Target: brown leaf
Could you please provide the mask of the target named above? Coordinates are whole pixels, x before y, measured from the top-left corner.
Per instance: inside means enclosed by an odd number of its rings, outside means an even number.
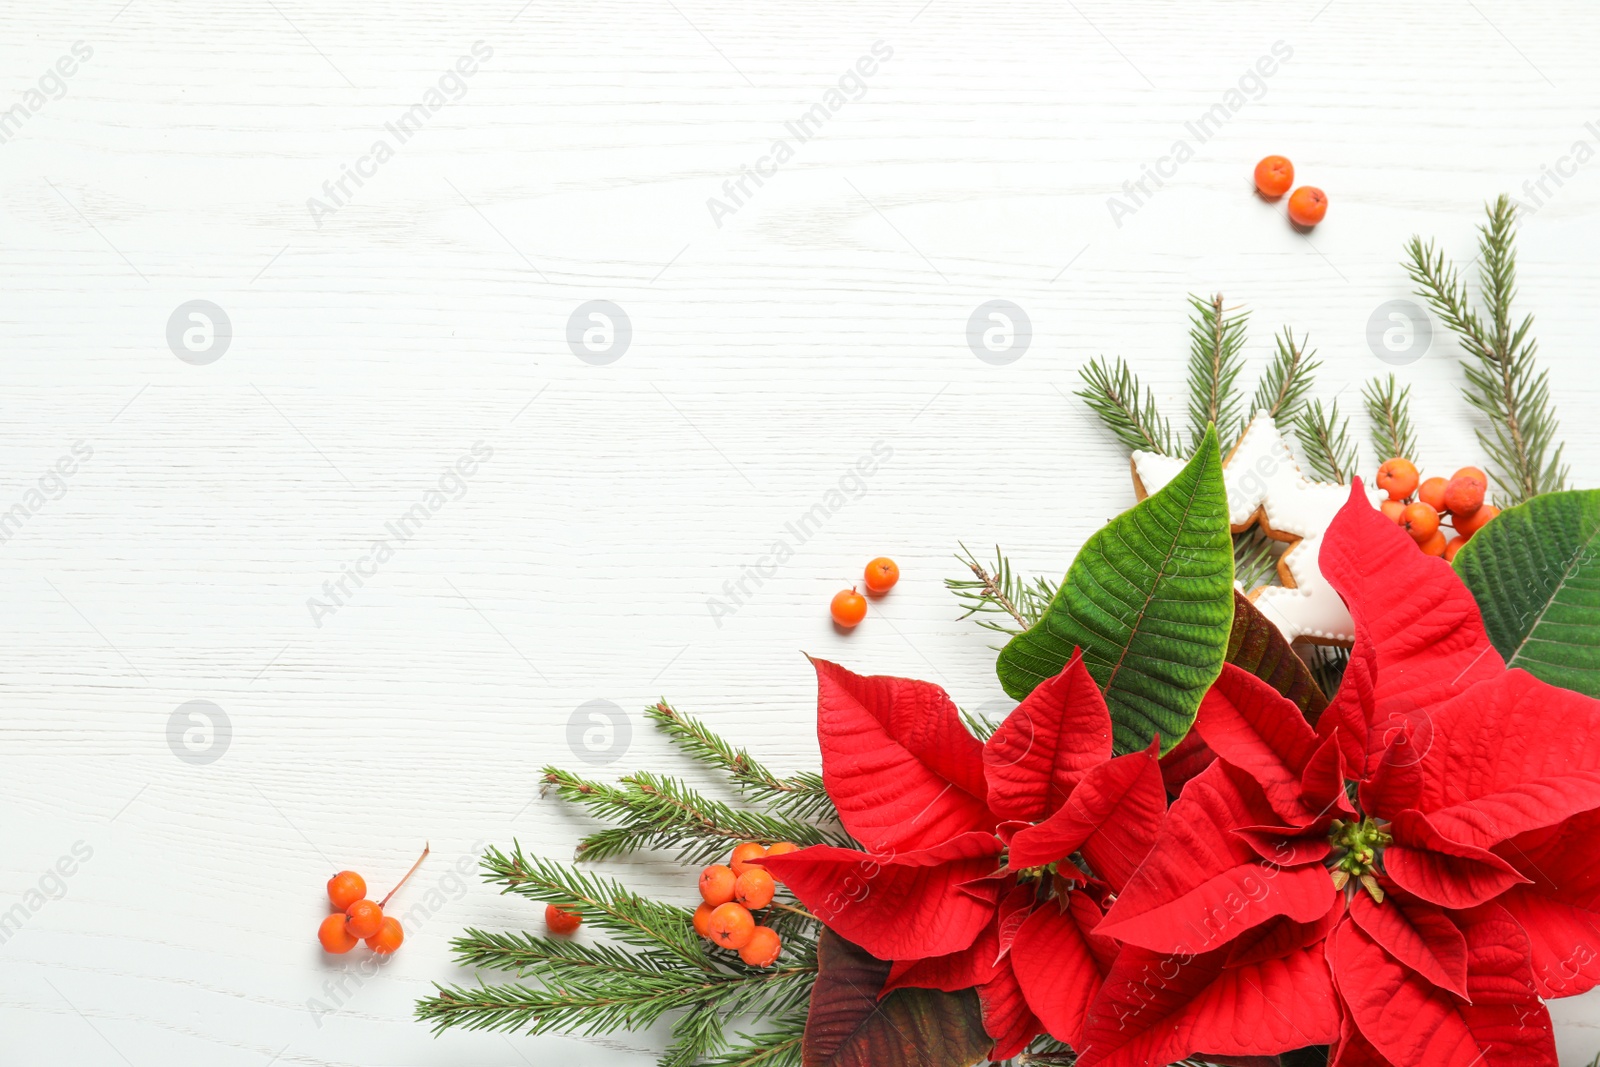
[[[993,1043],[984,1030],[979,1002],[973,989],[954,994],[922,989],[900,989],[879,1001],[878,996],[891,966],[828,930],[823,930],[818,949],[819,971],[811,999],[802,1050],[802,1067],[969,1067],[984,1060]]]
[[[1243,594],[1235,591],[1235,613],[1226,656],[1226,660],[1264,680],[1301,709],[1308,721],[1314,726],[1328,702],[1306,665],[1292,649],[1278,628],[1266,619]]]

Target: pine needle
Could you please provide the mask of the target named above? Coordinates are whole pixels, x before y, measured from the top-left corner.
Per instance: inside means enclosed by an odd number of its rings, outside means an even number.
[[[1418,460],[1416,438],[1409,410],[1410,386],[1400,387],[1394,374],[1390,373],[1386,379],[1374,378],[1363,388],[1363,396],[1371,427],[1373,446],[1381,462],[1391,458],[1404,458],[1416,464]]]
[[[502,893],[511,893],[582,914],[587,925],[611,935],[623,943],[645,949],[658,956],[666,954],[702,970],[711,969],[692,926],[692,914],[689,909],[655,902],[629,891],[617,882],[536,855],[527,856],[515,842],[510,855],[490,846],[481,862],[485,881],[500,884]]]
[[[742,1043],[728,1048],[725,1052],[702,1061],[704,1067],[800,1067],[802,1060],[802,1045],[807,1014],[803,1009],[791,1012],[786,1018],[775,1019],[767,1018],[762,1019],[772,1028],[756,1034],[741,1034]]]
[[[491,847],[482,859],[485,880],[499,885],[502,891],[583,915],[584,928],[610,941],[467,929],[452,945],[463,966],[509,973],[516,980],[499,985],[435,986],[434,995],[417,1001],[416,1015],[439,1031],[449,1029],[597,1034],[641,1029],[670,1018],[671,1038],[658,1067],[801,1067],[801,1040],[818,967],[817,938],[822,925],[783,888],[757,919],[780,936],[783,949],[773,967],[757,968],[697,937],[690,909],[649,899],[573,865],[525,854],[515,842],[510,854]],[[641,772],[607,785],[554,768],[544,770],[545,786],[614,825],[586,837],[578,849],[582,858],[600,858],[645,848],[677,848],[680,857],[695,863],[724,855],[737,841],[855,844],[840,828],[818,774],[780,777],[705,726],[661,701],[647,713],[688,756],[726,774],[744,795],[769,810],[752,811],[703,796],[675,778]],[[728,1036],[730,1018],[760,1019],[763,1032]],[[799,816],[802,811],[825,816],[820,826]]]
[[[1000,722],[980,712],[970,712],[965,709],[957,709],[964,723],[977,739],[981,741],[986,741],[999,729]]]
[[[1080,370],[1085,386],[1075,394],[1083,399],[1111,432],[1130,450],[1149,451],[1172,456],[1180,455],[1181,451],[1168,421],[1159,415],[1153,392],[1143,387],[1121,357],[1111,365],[1098,356]]]
[[[1358,447],[1349,437],[1349,417],[1340,418],[1336,400],[1325,410],[1319,399],[1302,410],[1295,424],[1295,433],[1308,465],[1317,479],[1347,485],[1358,465]]]
[[[595,817],[618,824],[587,835],[579,844],[576,858],[595,861],[648,849],[675,849],[681,862],[704,864],[742,841],[776,842],[791,841],[803,846],[821,843],[846,846],[851,843],[847,835],[790,816],[745,810],[704,796],[676,778],[641,771],[623,777],[616,786],[592,781],[555,767],[546,767],[543,776],[545,788],[554,789],[561,798],[584,807]]]
[[[742,748],[735,748],[700,721],[678,711],[663,700],[646,710],[646,716],[660,728],[678,748],[694,759],[726,774],[743,795],[791,818],[837,820],[837,814],[819,773],[804,772],[786,777],[777,776]]]
[[[1512,304],[1515,294],[1514,205],[1505,195],[1487,207],[1488,221],[1480,226],[1478,279],[1488,321],[1472,309],[1464,281],[1435,245],[1414,236],[1408,244],[1406,268],[1418,291],[1456,336],[1469,357],[1463,361],[1465,399],[1490,421],[1490,431],[1477,430],[1478,440],[1490,459],[1490,475],[1500,488],[1496,498],[1507,507],[1565,487],[1570,470],[1562,461],[1563,446],[1556,443],[1558,424],[1550,397],[1547,373],[1536,367],[1537,342],[1529,336],[1533,320],[1528,315],[1513,327]]]
[[[979,626],[1008,635],[1021,633],[1035,624],[1055,597],[1058,586],[1044,578],[1023,579],[1014,574],[1009,561],[996,545],[993,568],[985,567],[963,543],[956,557],[973,573],[973,578],[945,579],[946,587],[964,604],[964,611],[957,619],[988,615],[1007,615],[1012,622],[998,621],[981,617],[976,619]]]
[[[687,1012],[673,1027],[679,1064],[691,1064],[724,1044],[721,1019],[757,1006],[782,1011],[804,1001],[815,981],[816,965],[728,969],[667,966],[610,946],[521,934],[499,934],[469,928],[453,945],[458,960],[469,965],[507,963],[501,969],[514,970],[525,980],[501,985],[437,986],[435,995],[418,1002],[417,1014],[438,1032],[455,1027],[469,1030],[603,1033],[644,1028],[671,1012]]]
[[[1244,312],[1225,308],[1223,295],[1217,294],[1208,300],[1190,294],[1189,300],[1194,312],[1191,316],[1189,378],[1189,429],[1191,445],[1200,442],[1211,423],[1216,425],[1219,441],[1235,442],[1243,430],[1242,399],[1236,391],[1237,379],[1243,367],[1242,353],[1248,316]]]
[[[1276,576],[1278,557],[1276,549],[1280,543],[1269,537],[1256,525],[1249,529],[1232,535],[1235,561],[1235,580],[1246,592],[1271,583]]]
[[[1292,424],[1299,415],[1314,379],[1314,373],[1322,364],[1313,358],[1315,351],[1306,349],[1307,336],[1296,342],[1290,329],[1286,325],[1281,334],[1277,336],[1275,353],[1256,390],[1247,418],[1264,411],[1280,426]]]

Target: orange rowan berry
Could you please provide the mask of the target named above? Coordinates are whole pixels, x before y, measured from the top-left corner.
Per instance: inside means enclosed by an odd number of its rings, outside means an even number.
[[[318,927],[318,938],[324,951],[335,954],[343,954],[354,948],[359,940],[346,931],[346,917],[343,912],[327,915]]]
[[[1452,562],[1460,549],[1466,542],[1466,538],[1460,536],[1456,536],[1449,539],[1444,547],[1443,558],[1448,562]]]
[[[1422,552],[1426,555],[1440,557],[1444,556],[1447,546],[1447,541],[1443,529],[1435,529],[1434,533],[1425,541],[1420,544]]]
[[[710,939],[720,947],[738,950],[749,942],[755,928],[755,923],[750,911],[740,904],[730,901],[716,907],[709,920]]]
[[[381,907],[378,903],[364,899],[353,902],[346,911],[346,929],[352,937],[363,939],[374,936],[378,932],[384,917]]]
[[[1440,517],[1439,512],[1431,506],[1421,501],[1406,506],[1402,513],[1400,524],[1419,545],[1427,542],[1439,529]]]
[[[404,931],[398,919],[387,915],[383,920],[377,933],[366,939],[366,946],[375,953],[381,955],[392,954],[404,941]]]
[[[898,566],[893,560],[886,557],[878,557],[869,562],[866,566],[864,574],[864,581],[869,591],[880,595],[887,592],[898,582],[900,575]]]
[[[1325,217],[1328,205],[1327,196],[1318,187],[1302,186],[1290,195],[1288,203],[1288,213],[1292,222],[1301,227],[1313,227]]]
[[[775,962],[781,950],[781,939],[776,932],[766,926],[756,926],[747,942],[739,951],[741,960],[749,966],[762,968],[770,966]]]
[[[1484,504],[1468,515],[1455,517],[1455,526],[1457,533],[1465,539],[1470,539],[1485,525],[1500,513],[1500,508],[1490,504]]]
[[[1280,155],[1269,155],[1258,162],[1254,170],[1254,184],[1262,196],[1272,199],[1280,197],[1292,187],[1294,178],[1294,168],[1291,161]]]
[[[1477,510],[1484,502],[1486,484],[1471,473],[1456,475],[1448,482],[1444,497],[1446,508],[1454,514],[1464,516]]]
[[[1488,477],[1484,471],[1477,467],[1469,466],[1458,470],[1452,475],[1452,479],[1462,477],[1472,477],[1486,485],[1488,481]]]
[[[567,911],[553,904],[548,904],[545,911],[545,921],[547,929],[552,933],[559,935],[569,935],[575,932],[583,922],[581,913]]]
[[[327,881],[327,894],[332,905],[340,911],[344,911],[357,901],[365,898],[367,888],[364,880],[358,873],[351,871],[340,871]]]
[[[792,842],[783,841],[774,844],[766,850],[766,855],[769,857],[779,856],[789,854],[800,850],[800,846]]]
[[[734,887],[737,876],[733,870],[726,865],[714,864],[704,868],[699,877],[699,888],[703,900],[714,906],[726,903],[733,899]]]
[[[1380,503],[1380,511],[1391,521],[1397,524],[1401,522],[1402,513],[1407,505],[1402,500],[1386,500]]]
[[[1419,481],[1418,472],[1414,464],[1401,456],[1386,461],[1378,469],[1375,480],[1378,487],[1387,492],[1390,500],[1399,501],[1409,497],[1417,488]]]
[[[751,867],[737,878],[734,890],[734,899],[752,910],[759,910],[768,906],[772,901],[775,890],[775,885],[772,875],[763,869]]]
[[[1420,502],[1425,503],[1432,507],[1437,511],[1445,511],[1444,496],[1449,481],[1442,477],[1432,477],[1423,481],[1418,488],[1417,497]]]
[[[693,928],[698,936],[709,939],[711,935],[711,929],[710,920],[716,906],[709,903],[701,903],[693,914]]]
[[[830,604],[830,612],[835,623],[844,628],[852,628],[857,625],[864,619],[867,612],[867,600],[853,588],[841,591],[834,596]]]
[[[761,858],[768,854],[767,849],[758,842],[745,842],[735,847],[732,851],[729,865],[736,876],[742,875],[751,868],[750,860]]]

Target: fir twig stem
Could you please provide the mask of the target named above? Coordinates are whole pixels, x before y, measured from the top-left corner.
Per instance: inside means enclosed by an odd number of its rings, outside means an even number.
[[[981,594],[999,606],[1016,621],[1019,626],[1025,629],[1030,625],[997,580],[985,567],[969,554],[968,558],[964,561],[981,585]]]
[[[1537,342],[1531,337],[1532,315],[1513,325],[1511,305],[1515,295],[1514,204],[1504,195],[1487,208],[1488,220],[1479,227],[1479,286],[1489,317],[1487,325],[1470,304],[1465,282],[1434,244],[1414,236],[1407,245],[1406,270],[1422,296],[1456,336],[1471,358],[1463,364],[1466,400],[1491,421],[1492,434],[1479,429],[1477,437],[1491,459],[1494,478],[1504,491],[1503,502],[1515,505],[1542,493],[1564,489],[1569,471],[1562,461],[1563,447],[1555,442],[1558,424],[1550,398],[1547,372],[1536,369]]]
[[[774,900],[769,906],[776,909],[782,910],[800,917],[820,923],[823,922],[817,916],[802,908],[786,904],[780,901]]]
[[[1412,425],[1409,408],[1410,386],[1400,387],[1395,375],[1391,372],[1386,379],[1374,378],[1364,387],[1363,396],[1369,419],[1372,424],[1372,439],[1380,463],[1393,458],[1404,458],[1416,464],[1418,458],[1415,432]]]
[[[1192,309],[1190,335],[1189,386],[1190,443],[1192,448],[1204,435],[1208,426],[1215,424],[1220,441],[1236,441],[1243,429],[1242,400],[1235,387],[1243,366],[1242,350],[1245,341],[1248,314],[1236,308],[1225,308],[1223,295],[1219,293],[1206,300],[1191,294],[1189,298]]]
[[[1014,575],[1009,561],[997,545],[994,565],[986,568],[962,542],[956,558],[973,574],[974,578],[946,578],[945,585],[964,605],[960,619],[986,615],[1006,615],[1015,625],[980,617],[975,620],[982,627],[1011,636],[1026,630],[1036,623],[1057,594],[1057,586],[1043,578],[1022,579]]]

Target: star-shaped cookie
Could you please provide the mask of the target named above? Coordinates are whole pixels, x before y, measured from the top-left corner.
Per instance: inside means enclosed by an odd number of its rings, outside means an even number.
[[[1246,592],[1259,610],[1281,630],[1288,641],[1347,646],[1353,643],[1353,623],[1342,601],[1320,572],[1318,562],[1322,536],[1349,496],[1349,487],[1307,480],[1270,415],[1258,412],[1223,463],[1231,528],[1236,534],[1258,524],[1267,536],[1290,543],[1276,566],[1283,586],[1265,586]],[[1140,499],[1166,485],[1183,469],[1186,460],[1137,450],[1131,455],[1135,489]],[[1385,497],[1381,490],[1366,490],[1374,506]]]

